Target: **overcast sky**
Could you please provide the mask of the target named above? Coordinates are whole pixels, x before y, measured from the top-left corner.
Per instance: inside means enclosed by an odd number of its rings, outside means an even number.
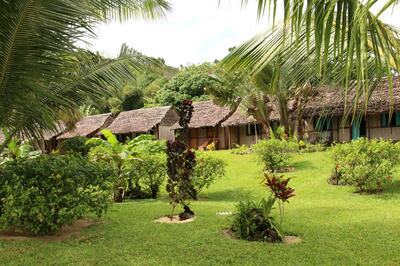
[[[271,24],[267,17],[257,23],[255,4],[242,8],[239,0],[223,0],[218,7],[218,0],[171,0],[173,9],[164,20],[152,21],[131,21],[123,23],[112,23],[100,25],[96,30],[97,39],[90,41],[91,45],[90,50],[98,51],[109,57],[113,57],[117,55],[122,43],[125,43],[146,55],[165,58],[167,64],[174,66],[193,64],[207,61],[211,62],[217,59],[222,59],[227,53],[228,48],[238,45],[258,33],[267,29]],[[387,23],[400,27],[400,15],[394,15],[391,10],[383,15],[382,19]]]

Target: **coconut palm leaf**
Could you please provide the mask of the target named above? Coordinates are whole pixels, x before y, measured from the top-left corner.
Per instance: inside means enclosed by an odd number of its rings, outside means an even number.
[[[388,78],[390,91],[392,91],[392,81],[393,73],[398,73],[400,68],[400,48],[399,31],[395,28],[382,22],[378,17],[382,12],[395,4],[399,1],[387,1],[375,17],[370,10],[375,7],[378,1],[374,0],[367,0],[362,2],[357,0],[335,0],[331,1],[313,0],[285,0],[281,6],[282,1],[258,0],[258,17],[262,16],[267,9],[273,10],[273,18],[275,23],[276,8],[284,8],[284,18],[283,22],[271,30],[257,36],[235,49],[222,63],[229,69],[244,68],[250,69],[255,73],[268,64],[286,65],[285,70],[294,69],[299,80],[307,79],[308,74],[320,76],[320,81],[324,82],[328,78],[340,83],[347,92],[356,83],[357,95],[369,96],[379,80],[384,76]],[[299,64],[312,61],[312,71],[303,72]],[[241,4],[246,4],[248,0],[243,0]],[[293,59],[289,65],[288,57]]]
[[[169,10],[170,6],[165,0],[92,0],[88,1],[74,0],[67,1],[59,0],[19,0],[17,1],[0,1],[0,52],[0,126],[29,137],[40,137],[40,133],[45,129],[54,130],[57,125],[59,109],[76,108],[89,95],[96,97],[103,93],[107,93],[105,85],[115,84],[132,77],[132,71],[138,71],[149,65],[138,60],[126,46],[122,48],[120,56],[114,60],[99,60],[83,52],[76,47],[76,43],[93,33],[93,28],[97,22],[103,22],[113,19],[124,19],[136,16],[146,15],[151,18],[162,16]]]

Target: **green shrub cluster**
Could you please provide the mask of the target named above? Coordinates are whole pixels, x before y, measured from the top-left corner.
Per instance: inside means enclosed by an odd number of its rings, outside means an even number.
[[[88,138],[80,136],[75,136],[77,137],[70,138],[62,141],[59,148],[61,154],[74,153],[78,153],[84,156],[88,155],[89,152],[92,147],[96,145],[92,144],[88,144],[86,143],[88,139]]]
[[[260,202],[256,202],[249,200],[245,201],[241,201],[237,206],[237,212],[234,217],[233,223],[231,228],[234,233],[241,239],[252,241],[257,241],[278,242],[282,241],[283,236],[278,226],[275,222],[273,218],[270,213],[272,209],[275,202],[275,197],[270,197],[266,199],[262,199]]]
[[[62,225],[70,223],[76,219],[90,213],[100,216],[107,210],[111,194],[110,170],[104,165],[90,162],[84,157],[70,154],[66,155],[56,155],[44,155],[31,159],[18,159],[5,163],[0,169],[0,183],[1,212],[0,223],[3,228],[12,228],[37,234],[51,233],[60,229]]]
[[[333,158],[335,165],[334,171],[329,182],[336,184],[350,185],[355,186],[358,192],[372,192],[381,191],[384,184],[390,183],[392,179],[392,174],[395,168],[399,165],[400,153],[400,144],[393,144],[392,142],[383,140],[368,140],[364,138],[360,138],[349,143],[336,145],[333,149]]]
[[[225,174],[225,162],[221,159],[211,156],[205,154],[207,153],[199,153],[198,151],[196,158],[196,165],[194,169],[193,174],[191,178],[191,182],[196,190],[197,194],[206,189],[210,187],[218,178],[222,178]]]
[[[268,139],[270,140],[262,140],[252,146],[253,149],[259,157],[264,164],[266,169],[267,170],[272,172],[285,170],[285,168],[289,166],[290,161],[292,154],[299,151],[299,146],[297,142],[288,140]]]
[[[128,186],[125,195],[126,198],[135,199],[153,198],[157,198],[160,188],[165,179],[166,175],[166,161],[165,156],[144,154],[139,157],[139,158],[132,160],[129,165],[128,174]]]
[[[325,151],[327,148],[326,144],[318,143],[313,144],[306,142],[300,140],[298,143],[300,152],[303,153],[308,153]]]
[[[249,154],[253,152],[251,148],[244,144],[242,145],[235,144],[234,148],[230,150],[232,154],[243,155]]]

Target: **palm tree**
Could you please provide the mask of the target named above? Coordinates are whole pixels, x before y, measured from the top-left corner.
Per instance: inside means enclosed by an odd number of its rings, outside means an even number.
[[[259,73],[266,65],[273,65],[278,69],[284,70],[275,72],[276,78],[284,71],[294,79],[296,84],[317,74],[320,83],[324,83],[328,77],[332,82],[339,84],[347,91],[353,87],[359,96],[367,99],[382,77],[387,76],[389,83],[390,92],[392,95],[392,78],[394,73],[398,73],[400,69],[400,59],[398,55],[400,51],[400,34],[397,29],[384,23],[379,19],[379,15],[399,1],[387,0],[375,15],[370,11],[377,6],[377,0],[367,0],[362,2],[358,0],[334,0],[330,1],[320,0],[288,0],[282,1],[258,0],[258,17],[262,16],[266,10],[272,11],[274,24],[272,29],[256,36],[233,50],[222,62],[227,69],[235,70],[243,68],[254,74]],[[276,8],[284,8],[284,18],[282,23],[275,25]],[[304,71],[295,66],[307,61],[310,71]],[[249,0],[241,0],[245,4]],[[277,83],[271,84],[276,87]],[[284,6],[280,6],[283,1]]]
[[[100,60],[95,56],[76,47],[78,42],[84,42],[85,37],[94,36],[94,27],[99,23],[117,19],[121,20],[138,17],[149,18],[163,17],[171,7],[166,0],[90,0],[86,1],[78,0],[19,0],[17,1],[0,1],[0,128],[6,128],[11,132],[2,147],[16,134],[22,135],[29,138],[40,138],[44,130],[54,130],[57,125],[59,111],[79,108],[83,99],[90,97],[97,97],[107,92],[105,88],[119,84],[124,80],[132,78],[132,69],[141,70],[147,67],[148,63],[131,55],[134,51],[123,45],[119,58],[112,60],[106,59]]]

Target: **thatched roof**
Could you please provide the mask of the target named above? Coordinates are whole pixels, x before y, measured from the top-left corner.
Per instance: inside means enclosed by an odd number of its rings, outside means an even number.
[[[217,126],[220,123],[224,121],[228,117],[230,113],[230,109],[227,107],[221,107],[215,104],[211,100],[193,103],[193,112],[192,117],[189,124],[189,128],[213,127]],[[174,129],[180,128],[178,123],[173,126],[173,130]]]
[[[52,130],[46,130],[43,134],[44,141],[45,140],[49,140],[53,138],[54,137],[56,137],[63,133],[66,129],[66,125],[63,123],[61,122],[57,124],[56,129]]]
[[[252,116],[249,116],[245,111],[240,108],[238,108],[235,113],[234,113],[227,119],[222,123],[222,127],[235,126],[239,126],[257,123],[256,119]],[[270,115],[270,120],[273,121],[279,121],[279,114],[276,107],[274,107],[273,110]]]
[[[129,111],[121,112],[117,117],[107,128],[115,134],[136,133],[143,133],[148,132],[163,121],[171,119],[170,125],[174,124],[179,120],[179,116],[173,107],[167,106],[162,107],[145,108]]]
[[[319,116],[322,115],[334,116],[343,115],[345,112],[345,96],[342,88],[338,87],[321,86],[318,90],[315,96],[307,104],[303,113],[305,117]],[[371,114],[389,112],[391,104],[388,82],[385,78],[371,94],[368,101],[367,114]],[[400,78],[394,78],[393,85],[393,100],[392,105],[395,111],[400,111]],[[347,111],[354,107],[355,91],[354,89],[347,94]],[[365,111],[364,96],[361,96],[357,104],[357,109]]]
[[[111,119],[111,113],[105,113],[107,114],[102,114],[94,115],[82,118],[79,122],[76,123],[75,128],[69,131],[64,133],[60,136],[59,135],[58,139],[64,139],[71,138],[77,136],[88,136],[94,133],[108,124]]]

